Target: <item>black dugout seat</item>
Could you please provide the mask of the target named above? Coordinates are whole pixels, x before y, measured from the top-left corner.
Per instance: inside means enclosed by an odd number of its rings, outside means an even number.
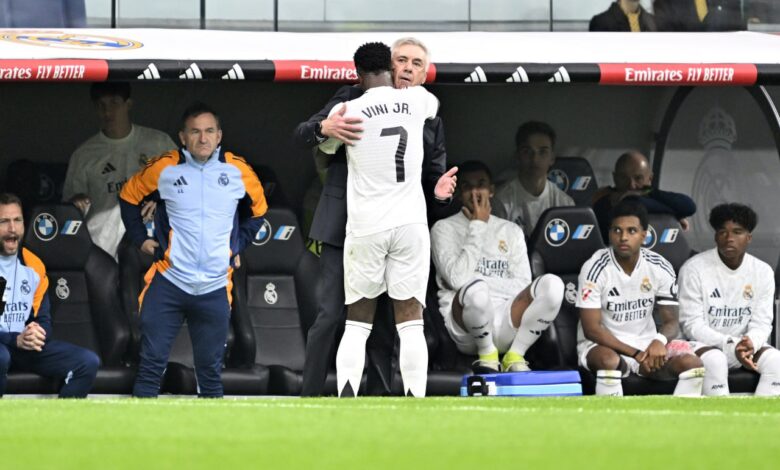
[[[688,258],[692,255],[692,251],[685,237],[679,221],[669,214],[649,214],[647,236],[642,246],[659,254],[671,263],[676,273],[678,273],[680,268]]]
[[[318,258],[306,249],[300,227],[294,214],[290,209],[276,207],[268,210],[262,227],[251,244],[247,246],[241,256],[241,267],[234,274],[234,295],[233,302],[235,326],[235,342],[234,353],[238,361],[266,366],[270,371],[269,393],[281,395],[297,395],[301,393],[305,345],[301,318],[313,318],[316,310],[315,291],[318,274]],[[326,388],[335,393],[335,377],[332,373]]]
[[[129,349],[132,362],[138,364],[140,350],[140,325],[138,297],[145,284],[144,276],[153,262],[152,257],[142,252],[125,238],[121,242],[118,250],[121,284],[121,298],[131,326],[132,338]],[[166,371],[161,384],[160,392],[181,395],[197,394],[197,388],[192,347],[187,324],[185,320],[172,346]],[[222,379],[225,395],[256,395],[266,393],[268,385],[268,370],[262,367],[238,362],[231,355],[232,347],[235,343],[234,335],[235,325],[234,316],[231,314],[231,323],[228,335],[225,359],[226,366],[222,371]]]
[[[578,278],[581,267],[597,250],[604,247],[595,216],[591,208],[568,207],[550,208],[542,214],[528,241],[529,256],[533,278],[546,274],[554,274],[561,278],[565,287],[564,301],[551,329],[551,338],[557,347],[547,352],[556,357],[547,359],[560,367],[578,369],[576,349],[579,314],[575,305],[578,289]]]
[[[585,158],[579,157],[557,157],[554,164],[548,173],[548,179],[554,183],[562,190],[566,192],[574,201],[577,207],[590,207],[593,195],[597,189],[595,174],[590,164]]]
[[[97,246],[93,244],[79,210],[72,205],[51,204],[34,207],[26,231],[24,245],[41,259],[46,267],[49,280],[49,298],[51,303],[53,338],[69,342],[89,349],[98,354],[102,364],[91,393],[127,394],[131,392],[136,370],[126,364],[125,357],[130,335],[130,329],[118,298],[118,268],[113,258]],[[10,373],[6,393],[55,393],[60,384],[29,374]]]

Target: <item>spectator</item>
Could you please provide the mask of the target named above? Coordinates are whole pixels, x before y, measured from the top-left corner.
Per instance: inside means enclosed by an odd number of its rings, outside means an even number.
[[[504,371],[517,372],[530,370],[524,355],[554,320],[559,311],[564,293],[564,285],[560,278],[550,273],[532,280],[527,250],[522,230],[515,224],[491,215],[491,198],[495,195],[490,171],[483,162],[471,161],[459,166],[459,195],[463,205],[463,211],[436,223],[431,232],[432,257],[436,268],[440,311],[448,332],[459,350],[466,354],[479,354],[474,366],[492,372]],[[503,354],[503,360],[499,364],[499,354]]]
[[[117,197],[124,183],[154,156],[177,147],[168,135],[162,132],[133,124],[130,118],[132,104],[130,85],[124,82],[99,82],[91,85],[90,94],[100,125],[100,132],[90,138],[78,147],[71,157],[65,179],[62,199],[77,206],[83,213],[93,242],[116,258],[118,244],[125,232],[121,219]],[[144,215],[150,220],[154,205],[147,205]]]
[[[746,29],[746,24],[742,14],[741,0],[654,0],[653,7],[658,31],[692,32],[733,31]]]
[[[580,311],[577,352],[580,366],[596,373],[596,395],[623,395],[621,378],[633,373],[657,380],[678,380],[674,395],[701,396],[704,371],[701,360],[692,351],[686,342],[674,340],[679,333],[675,275],[670,263],[659,255],[643,248],[642,244],[647,234],[647,211],[639,201],[629,197],[615,207],[609,233],[609,247],[597,251],[582,267],[578,281],[579,291],[576,304]],[[658,332],[653,315],[656,305],[662,323]]]
[[[555,160],[554,148],[556,141],[556,135],[552,127],[543,122],[529,121],[519,127],[515,136],[516,154],[519,164],[518,177],[509,181],[497,190],[493,214],[516,223],[522,228],[526,238],[530,235],[541,214],[548,208],[575,205],[574,200],[546,177]]]
[[[93,352],[66,342],[53,339],[52,322],[48,292],[49,285],[45,267],[41,260],[29,250],[21,247],[25,230],[21,200],[11,193],[0,194],[0,282],[3,294],[0,304],[2,315],[0,322],[0,397],[5,391],[8,370],[27,371],[60,380],[59,396],[63,398],[85,398],[94,382],[100,363],[98,356]]]
[[[617,0],[605,11],[592,17],[589,26],[589,31],[616,32],[650,32],[657,30],[654,17],[641,6],[639,0]]]
[[[648,160],[643,154],[637,151],[630,151],[621,155],[616,162],[613,174],[614,187],[606,187],[599,190],[594,196],[593,208],[605,243],[609,241],[608,231],[612,209],[623,199],[629,196],[637,196],[649,213],[658,214],[671,214],[679,220],[683,229],[687,230],[689,226],[687,219],[696,212],[696,206],[693,200],[687,195],[652,188],[652,182],[653,174]]]

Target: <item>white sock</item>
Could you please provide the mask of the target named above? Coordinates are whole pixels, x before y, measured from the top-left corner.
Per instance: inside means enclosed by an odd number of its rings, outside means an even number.
[[[423,320],[410,320],[397,325],[400,345],[399,350],[399,366],[404,387],[404,394],[416,397],[425,397],[427,382],[428,356],[427,345],[423,330]]]
[[[623,396],[622,381],[622,372],[618,370],[598,370],[596,374],[596,386],[595,391],[596,395],[613,396]]]
[[[761,355],[758,361],[757,366],[760,377],[759,382],[755,391],[755,396],[775,396],[780,395],[780,352],[775,349],[767,349]]]
[[[702,393],[706,396],[729,396],[728,373],[728,364],[726,356],[720,349],[711,349],[702,354],[700,358],[705,369]]]
[[[474,341],[479,355],[488,355],[496,350],[493,340],[491,323],[493,319],[492,304],[490,297],[490,291],[486,282],[478,280],[469,284],[462,289],[459,294],[459,298],[460,302],[463,307],[463,321],[464,325]]]
[[[348,382],[352,391],[352,396],[357,396],[358,391],[362,377],[365,360],[365,347],[367,339],[371,333],[372,325],[368,323],[347,320],[343,336],[339,345],[336,358],[338,396],[341,397]]]
[[[673,393],[674,396],[687,397],[700,397],[702,393],[705,371],[704,367],[700,367],[687,370],[679,374],[677,384]]]
[[[531,292],[533,300],[524,312],[516,335],[509,349],[523,356],[530,347],[552,323],[558,314],[564,294],[564,284],[560,278],[551,274],[545,274],[532,283]]]

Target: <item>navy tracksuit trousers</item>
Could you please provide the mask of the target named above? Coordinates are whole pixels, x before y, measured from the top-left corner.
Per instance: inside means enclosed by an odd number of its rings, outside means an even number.
[[[51,340],[46,342],[40,352],[20,349],[13,345],[0,345],[0,396],[5,392],[8,370],[32,372],[45,377],[54,378],[63,382],[59,392],[61,398],[85,398],[92,387],[101,361],[95,353],[87,349],[63,341]]]
[[[185,319],[187,320],[193,350],[195,370],[198,387],[198,395],[202,397],[223,397],[221,374],[229,324],[230,308],[226,288],[221,288],[206,294],[192,295],[183,291],[160,274],[156,272],[144,296],[140,313],[141,335],[140,363],[132,395],[139,397],[156,397],[159,393],[162,378],[173,343]]]

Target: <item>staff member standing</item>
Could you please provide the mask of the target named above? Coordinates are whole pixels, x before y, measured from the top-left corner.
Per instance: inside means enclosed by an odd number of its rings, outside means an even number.
[[[145,276],[146,286],[141,295],[141,360],[133,393],[137,397],[157,397],[173,341],[186,317],[192,341],[199,397],[222,397],[221,373],[230,312],[233,260],[259,230],[267,207],[262,186],[255,173],[244,159],[222,149],[220,145],[222,134],[218,115],[205,104],[197,103],[185,110],[179,135],[183,147],[156,158],[127,182],[120,194],[122,217],[131,241],[143,251],[155,256],[155,262]],[[142,205],[147,200],[157,201],[154,238],[148,238],[141,214]]]

